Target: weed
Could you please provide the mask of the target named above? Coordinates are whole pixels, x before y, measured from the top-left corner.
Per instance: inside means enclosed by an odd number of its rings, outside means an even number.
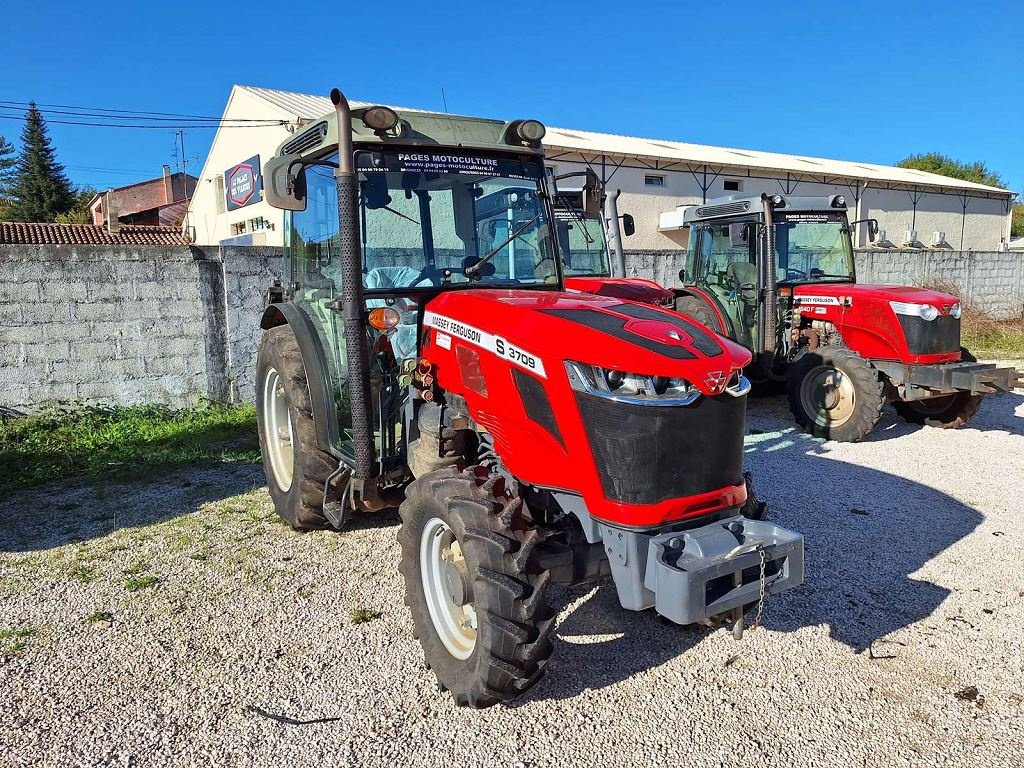
[[[369,622],[382,616],[382,612],[372,609],[371,609],[361,607],[352,609],[350,616],[351,621],[353,625]]]
[[[151,565],[148,561],[136,561],[135,563],[123,570],[123,574],[127,576],[132,576],[144,573],[150,569]]]
[[[134,592],[155,586],[162,580],[158,577],[153,575],[146,575],[137,577],[130,577],[124,581],[124,588],[130,592]]]
[[[0,425],[0,464],[9,470],[0,481],[0,494],[71,477],[112,477],[128,479],[149,477],[155,468],[231,462],[259,463],[259,454],[256,436],[254,407],[205,404],[190,409],[178,410],[152,405],[110,408],[104,407],[61,404],[45,408],[30,416],[10,420]],[[108,494],[99,486],[95,492],[96,501],[103,501]],[[63,504],[64,512],[74,508]]]
[[[25,628],[5,629],[0,629],[0,640],[23,639],[36,634],[37,630],[32,627],[23,627]]]
[[[96,611],[86,617],[85,620],[88,623],[112,622],[114,617],[112,613],[108,611]]]
[[[89,584],[98,577],[93,567],[84,562],[78,562],[69,570],[69,575],[83,584]]]

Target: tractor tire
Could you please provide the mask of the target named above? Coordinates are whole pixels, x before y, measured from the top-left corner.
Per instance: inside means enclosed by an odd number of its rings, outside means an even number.
[[[984,395],[973,395],[969,392],[959,392],[953,394],[912,401],[897,401],[893,403],[894,408],[901,417],[908,422],[937,428],[954,429],[965,425],[978,412]],[[976,362],[976,358],[965,348],[961,347],[961,361]]]
[[[747,493],[747,499],[740,508],[740,514],[747,519],[758,520],[762,521],[768,519],[768,506],[766,502],[761,501],[754,490],[752,476],[751,472],[744,472],[743,475]]]
[[[317,446],[311,403],[306,376],[297,342],[291,327],[286,324],[264,331],[256,363],[257,403],[257,421],[261,450],[269,493],[280,516],[292,529],[303,531],[332,527],[323,512],[324,488],[328,479],[338,466],[337,460]]]
[[[553,649],[551,637],[556,615],[543,599],[551,575],[538,564],[537,553],[544,534],[533,524],[519,497],[504,492],[504,479],[478,466],[462,470],[452,467],[428,473],[412,482],[400,507],[401,525],[398,536],[402,551],[400,569],[404,579],[406,598],[424,654],[426,666],[434,671],[440,688],[449,690],[458,705],[480,708],[511,700],[529,689],[541,678]]]
[[[706,301],[697,297],[689,295],[680,295],[675,300],[675,311],[689,317],[710,329],[721,334],[725,333],[718,319]]]
[[[856,442],[867,436],[879,421],[884,403],[884,388],[878,372],[868,361],[849,349],[842,347],[822,346],[812,352],[807,352],[790,366],[787,387],[791,410],[798,424],[807,432],[815,436],[842,442]]]

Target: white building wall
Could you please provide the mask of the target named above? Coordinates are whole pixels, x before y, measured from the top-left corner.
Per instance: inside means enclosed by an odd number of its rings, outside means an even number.
[[[285,126],[262,127],[220,127],[213,142],[190,205],[187,224],[193,231],[194,242],[201,246],[218,244],[232,237],[231,225],[237,222],[263,217],[272,228],[250,233],[247,226],[247,244],[275,246],[282,246],[284,212],[273,208],[263,201],[232,211],[227,211],[219,179],[234,166],[257,154],[262,164],[275,153],[278,146],[291,135]],[[237,118],[279,120],[293,120],[296,116],[287,114],[265,100],[237,87],[232,90],[223,118]]]

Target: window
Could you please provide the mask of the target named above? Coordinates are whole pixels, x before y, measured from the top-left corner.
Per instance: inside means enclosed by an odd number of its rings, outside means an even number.
[[[225,213],[226,209],[225,189],[223,176],[219,175],[214,178],[216,203],[216,212],[219,214]]]
[[[248,220],[249,229],[255,232],[255,231],[267,229],[267,224],[266,220],[262,217],[257,217],[252,219]]]
[[[247,231],[245,221],[241,221],[232,223],[230,227],[232,236],[235,236],[243,234]]]
[[[648,186],[665,187],[665,177],[661,175],[645,175],[644,180],[645,185]]]
[[[723,183],[724,191],[741,191],[741,182],[738,180],[725,180]]]

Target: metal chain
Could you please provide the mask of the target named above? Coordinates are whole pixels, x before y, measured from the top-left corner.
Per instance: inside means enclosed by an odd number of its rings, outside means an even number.
[[[762,618],[766,600],[766,556],[763,546],[759,546],[758,550],[760,557],[759,588],[758,608],[755,620],[751,626],[751,630],[755,630],[759,627]]]

